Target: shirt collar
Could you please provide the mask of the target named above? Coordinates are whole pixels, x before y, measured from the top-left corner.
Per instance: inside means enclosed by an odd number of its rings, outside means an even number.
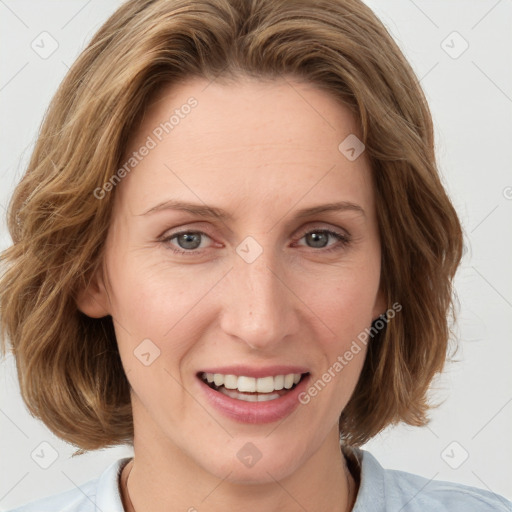
[[[128,457],[117,460],[106,469],[100,477],[97,485],[95,505],[95,512],[124,512],[119,484],[121,472],[125,466],[132,458]]]
[[[352,448],[345,453],[355,460],[360,469],[360,482],[357,497],[352,512],[385,512],[384,482],[383,468],[375,458],[370,453],[359,448]],[[132,458],[128,457],[117,460],[108,467],[99,478],[97,486],[95,504],[97,512],[124,512],[122,501],[119,481],[122,470]]]
[[[351,450],[359,463],[360,469],[360,482],[357,497],[352,512],[385,512],[386,508],[385,503],[385,494],[384,469],[372,454],[359,448],[352,448]]]

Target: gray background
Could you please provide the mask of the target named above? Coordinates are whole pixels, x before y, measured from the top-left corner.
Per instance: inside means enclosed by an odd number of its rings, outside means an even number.
[[[383,466],[418,473],[430,479],[454,481],[485,488],[512,499],[512,393],[510,363],[512,359],[512,242],[510,223],[512,212],[512,0],[429,0],[367,0],[397,40],[420,78],[434,115],[439,163],[448,189],[465,228],[468,248],[455,283],[461,306],[455,331],[460,344],[457,363],[449,364],[444,374],[433,383],[432,398],[443,403],[431,413],[432,422],[426,428],[401,427],[387,429],[364,447],[375,454]],[[7,201],[26,164],[45,110],[61,79],[93,34],[121,2],[117,0],[80,0],[56,1],[0,0],[0,214],[0,250],[10,244],[3,218]],[[6,510],[30,500],[71,488],[98,476],[116,458],[132,455],[129,447],[123,447],[95,452],[71,459],[74,448],[57,439],[41,423],[30,416],[20,398],[11,355],[0,365],[0,510]],[[59,44],[50,56],[43,54]]]

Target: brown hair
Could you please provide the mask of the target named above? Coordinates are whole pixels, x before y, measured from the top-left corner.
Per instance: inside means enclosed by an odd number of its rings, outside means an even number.
[[[133,442],[133,423],[129,387],[120,359],[111,316],[93,320],[79,311],[75,299],[100,266],[115,190],[99,201],[94,194],[118,169],[130,135],[134,132],[148,102],[160,87],[191,77],[216,78],[244,75],[273,79],[287,75],[315,84],[347,105],[357,118],[372,167],[382,251],[381,286],[389,306],[397,302],[404,307],[369,343],[367,357],[355,391],[340,418],[340,433],[346,444],[361,445],[391,423],[403,421],[413,425],[426,424],[427,393],[432,377],[444,367],[450,334],[448,313],[453,312],[452,280],[462,254],[462,233],[457,215],[440,181],[435,161],[432,119],[418,80],[389,33],[368,7],[358,0],[131,0],[122,5],[95,35],[62,82],[48,110],[27,169],[12,198],[7,221],[14,244],[1,254],[4,268],[0,282],[1,332],[10,339],[17,366],[22,396],[30,411],[62,439],[86,450]]]

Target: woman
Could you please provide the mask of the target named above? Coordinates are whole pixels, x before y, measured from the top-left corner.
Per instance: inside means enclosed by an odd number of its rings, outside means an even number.
[[[453,277],[461,257],[462,237],[459,220],[441,184],[435,162],[431,117],[417,79],[385,28],[360,1],[129,0],[101,28],[65,78],[50,107],[26,173],[15,192],[9,211],[9,228],[15,244],[2,255],[7,266],[1,282],[2,327],[13,347],[23,396],[30,410],[58,436],[85,451],[132,442],[135,457],[121,459],[81,488],[43,499],[17,510],[158,512],[162,510],[510,510],[510,502],[483,490],[383,469],[371,454],[358,447],[391,423],[426,424],[428,385],[445,363]]]

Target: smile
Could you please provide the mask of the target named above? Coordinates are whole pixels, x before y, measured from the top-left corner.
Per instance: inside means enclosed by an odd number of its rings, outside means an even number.
[[[299,395],[306,389],[311,378],[310,372],[304,367],[249,368],[244,366],[224,368],[213,368],[197,373],[197,380],[201,392],[211,407],[218,412],[236,422],[254,424],[261,424],[279,421],[290,415],[300,404]]]
[[[242,375],[238,376],[230,374],[210,373],[203,372],[200,377],[209,387],[233,399],[251,402],[261,402],[275,400],[286,394],[296,386],[306,374],[295,373],[257,378]]]

